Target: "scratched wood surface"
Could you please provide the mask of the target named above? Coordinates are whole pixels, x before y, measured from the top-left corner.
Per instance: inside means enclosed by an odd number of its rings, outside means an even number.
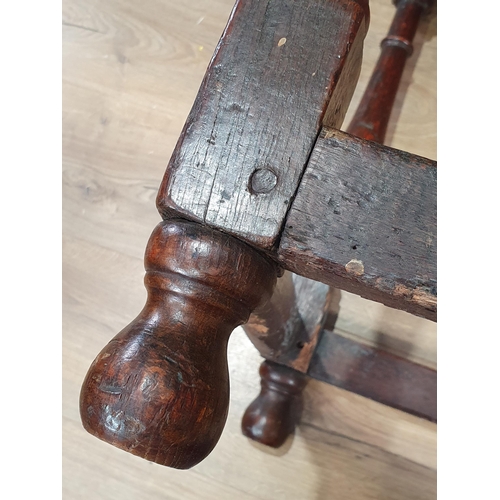
[[[437,170],[435,161],[354,137],[337,130],[324,128],[316,143],[285,224],[278,253],[285,267],[291,271],[429,319],[436,320],[437,304],[437,263],[436,220]]]
[[[145,302],[143,255],[150,233],[160,219],[155,207],[155,197],[168,160],[174,148],[233,4],[230,0],[201,0],[195,3],[148,0],[139,4],[129,1],[65,0],[63,7],[63,257],[63,495],[65,499],[197,499],[201,498],[346,499],[428,499],[436,497],[436,425],[313,380],[306,386],[303,424],[280,451],[265,450],[240,435],[240,419],[246,407],[258,393],[260,356],[241,330],[235,331],[229,345],[231,403],[227,425],[217,447],[207,460],[187,473],[156,466],[95,439],[84,431],[78,415],[78,392],[89,365],[101,348],[139,312]],[[408,65],[387,136],[387,145],[435,159],[435,23],[431,19],[416,36],[415,53]],[[343,292],[336,332],[371,343],[430,366],[435,366],[435,324]],[[360,81],[363,86],[378,56],[380,40],[384,37],[395,9],[390,1],[371,1],[371,25],[364,51],[365,59]],[[345,124],[363,91],[357,88]]]
[[[363,41],[366,33],[365,11],[356,1],[302,0],[255,0],[237,2],[205,76],[171,159],[158,195],[158,208],[166,216],[174,210],[195,221],[200,221],[257,244],[261,248],[273,248],[279,236],[285,216],[324,118],[333,128],[341,125],[357,81],[361,65]]]

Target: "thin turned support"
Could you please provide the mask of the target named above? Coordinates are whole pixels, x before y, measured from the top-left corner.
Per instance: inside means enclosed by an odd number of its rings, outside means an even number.
[[[159,223],[148,242],[145,259],[147,298],[145,307],[136,319],[109,342],[92,364],[83,385],[80,400],[80,411],[83,424],[87,431],[110,444],[158,464],[184,469],[194,466],[207,456],[215,446],[222,432],[228,412],[229,384],[227,361],[227,341],[233,329],[245,322],[261,301],[269,299],[277,278],[277,266],[266,257],[239,240],[195,223],[176,220]]]
[[[306,385],[307,379],[305,374],[279,364],[266,360],[261,365],[259,372],[261,379],[261,391],[257,398],[249,405],[242,419],[242,430],[243,434],[253,440],[265,445],[276,448],[282,446],[289,435],[293,433],[295,428],[299,421],[302,407],[302,393]]]
[[[360,138],[377,142],[383,144],[394,102],[406,62],[413,52],[413,47],[412,43],[422,16],[432,3],[432,0],[399,0],[396,4],[397,8],[396,13],[388,33],[381,43],[381,53],[364,94],[350,125],[347,132]]]

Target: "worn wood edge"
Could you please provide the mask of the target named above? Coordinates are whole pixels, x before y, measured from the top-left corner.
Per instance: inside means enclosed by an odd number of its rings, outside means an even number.
[[[340,301],[340,292],[319,282],[286,272],[284,276],[279,279],[272,298],[252,313],[243,328],[248,337],[259,352],[265,359],[293,369],[306,374],[319,338],[320,333],[325,325],[333,326],[332,313],[334,309],[338,312],[338,305]]]
[[[426,279],[421,279],[417,276],[410,280],[400,280],[393,276],[370,275],[365,273],[363,263],[353,259],[346,264],[319,258],[315,253],[315,249],[310,247],[299,250],[291,243],[293,239],[293,225],[289,223],[300,193],[300,189],[304,184],[303,176],[296,196],[290,207],[281,236],[277,253],[280,263],[284,268],[297,274],[361,296],[362,297],[437,322],[437,276]],[[413,162],[425,168],[437,169],[437,162],[423,157],[355,137],[347,133],[324,126],[312,153],[311,159],[319,147],[328,147],[328,141],[333,138],[361,143],[382,153],[396,154],[405,162],[409,164]],[[403,163],[400,168],[405,168]]]
[[[125,5],[126,12],[101,12],[98,5],[80,5],[66,16],[71,23],[83,18],[98,23],[89,25],[109,35],[105,36],[82,29],[64,26],[66,58],[71,61],[66,81],[65,154],[69,171],[74,171],[80,159],[89,173],[79,176],[78,187],[66,189],[66,238],[96,242],[100,249],[97,253],[87,246],[66,252],[66,263],[74,262],[82,267],[80,276],[73,279],[74,271],[66,272],[65,287],[67,294],[64,333],[66,339],[65,412],[73,422],[65,437],[65,499],[165,498],[165,483],[169,485],[169,498],[199,498],[200,487],[205,498],[253,498],[257,495],[328,499],[334,490],[340,497],[353,498],[350,469],[360,468],[365,477],[363,493],[355,498],[372,498],[380,493],[374,485],[381,467],[387,479],[385,492],[391,497],[408,498],[408,483],[415,485],[413,497],[423,498],[421,480],[408,480],[403,473],[395,480],[384,455],[378,465],[372,459],[372,468],[363,468],[364,463],[352,454],[350,462],[342,456],[335,463],[328,449],[324,452],[300,439],[293,440],[291,452],[281,457],[267,456],[239,436],[239,417],[245,406],[234,401],[242,394],[254,394],[247,387],[256,383],[258,361],[248,341],[239,359],[234,360],[238,374],[245,371],[247,362],[254,361],[245,384],[232,382],[232,411],[235,415],[224,434],[226,441],[219,444],[209,459],[190,472],[182,473],[156,466],[95,439],[82,430],[74,400],[90,358],[143,304],[141,280],[143,273],[142,258],[149,231],[159,219],[149,203],[158,186],[158,171],[173,148],[178,135],[172,128],[181,128],[185,117],[179,121],[168,109],[176,101],[162,93],[162,78],[168,78],[163,69],[155,81],[157,59],[169,59],[175,79],[176,63],[192,76],[205,60],[207,47],[216,44],[204,32],[200,41],[189,31],[189,37],[176,42],[174,58],[163,50],[173,44],[172,15],[167,11],[167,44],[159,28],[152,39],[139,23],[155,20],[154,29],[163,22],[144,11],[144,7]],[[378,430],[372,419],[378,410],[382,416],[397,414],[387,424],[389,432],[378,445],[384,449],[399,440],[396,434],[408,415],[324,383],[311,380],[305,395],[311,394],[311,386],[324,388],[311,408],[317,416],[321,404],[330,404],[322,423],[335,423],[340,418],[342,401],[357,401],[350,414],[344,415],[347,426],[360,421]],[[422,430],[420,426],[412,431],[413,441],[406,442],[406,449],[412,450],[419,446]],[[124,36],[116,40],[116,55],[108,51],[109,36],[125,28]],[[194,24],[203,13],[201,3],[181,22]],[[112,184],[92,180],[100,169],[112,174]],[[353,439],[366,439],[362,431],[353,428]],[[117,251],[105,266],[107,247]],[[182,94],[176,98],[183,115],[190,109],[182,111]],[[89,258],[97,260],[94,270],[89,268]],[[211,7],[210,23],[219,12]],[[224,23],[233,1],[222,14]],[[222,30],[223,24],[216,28],[216,39]],[[321,434],[318,430],[316,440],[321,447]],[[193,83],[182,83],[187,92]],[[205,49],[199,52],[197,43],[203,43]],[[123,269],[130,260],[132,270]],[[417,135],[404,129],[402,134]],[[103,92],[110,98],[102,102]],[[153,115],[148,109],[158,106]],[[233,453],[241,446],[242,454]]]
[[[348,43],[347,48],[340,59],[339,67],[332,72],[333,76],[327,89],[328,96],[322,113],[318,115],[316,137],[320,133],[322,124],[337,127],[341,126],[356,87],[361,69],[361,63],[364,39],[368,30],[370,14],[367,0],[343,0],[339,3],[339,8],[353,10],[351,25],[356,30],[355,35]],[[159,190],[156,202],[158,211],[163,218],[181,217],[210,226],[237,237],[265,252],[273,259],[289,207],[284,210],[282,222],[278,223],[276,232],[271,236],[260,235],[253,232],[247,232],[238,230],[233,227],[207,220],[206,213],[204,217],[199,216],[175,202],[172,197],[170,188],[174,181],[175,171],[169,166],[166,171]],[[240,3],[236,2],[228,21],[210,62],[200,87],[199,96],[207,86],[210,75],[210,70],[217,58],[219,51],[224,45],[226,36],[231,30],[231,24]],[[182,139],[190,124],[190,118],[196,105],[197,97],[174,150],[173,157],[182,146]],[[287,202],[288,207],[293,199],[300,183],[300,179],[307,164],[305,161],[303,168],[298,177],[297,186]]]

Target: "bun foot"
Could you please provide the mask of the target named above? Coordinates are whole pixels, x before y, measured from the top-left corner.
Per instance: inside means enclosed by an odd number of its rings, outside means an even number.
[[[217,443],[225,424],[229,401],[229,381],[226,352],[228,339],[234,328],[245,322],[261,300],[269,300],[276,280],[277,270],[273,263],[245,244],[224,234],[195,223],[173,220],[160,223],[153,232],[147,247],[145,261],[146,272],[145,283],[148,293],[146,305],[136,319],[105,346],[91,366],[83,385],[80,400],[80,412],[84,428],[93,435],[121,449],[155,463],[180,469],[193,467],[207,456]]]
[[[261,365],[259,372],[261,379],[261,391],[259,395],[248,407],[242,419],[242,431],[245,436],[257,442],[274,448],[278,448],[283,445],[288,436],[292,434],[299,421],[302,408],[302,392],[307,382],[306,375],[285,366],[266,360]]]

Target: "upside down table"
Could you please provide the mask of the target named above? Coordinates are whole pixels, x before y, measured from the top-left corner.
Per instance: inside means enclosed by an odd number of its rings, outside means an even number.
[[[81,392],[80,409],[84,427],[94,435],[147,460],[178,468],[189,468],[207,456],[217,443],[227,416],[229,393],[226,347],[231,330],[248,321],[245,330],[266,360],[261,368],[262,393],[244,414],[243,432],[254,439],[278,447],[296,425],[298,396],[305,386],[306,374],[435,421],[435,372],[387,354],[338,339],[331,333],[333,289],[340,288],[429,319],[436,320],[436,162],[382,145],[394,97],[420,16],[429,3],[418,0],[401,0],[372,79],[347,134],[339,130],[358,79],[364,39],[369,25],[368,1],[357,0],[239,0],[233,9],[166,171],[156,202],[163,221],[155,228],[147,246],[145,260],[148,299],[141,313],[100,352],[89,370]],[[346,358],[359,359],[359,377],[343,373]],[[398,395],[390,387],[394,380],[404,383]]]

